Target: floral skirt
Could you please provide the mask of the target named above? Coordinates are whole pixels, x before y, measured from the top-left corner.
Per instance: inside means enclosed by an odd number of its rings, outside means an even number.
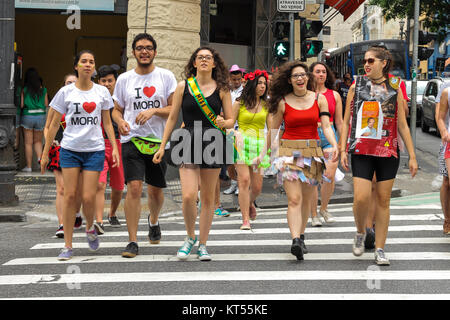
[[[281,186],[285,180],[292,181],[299,180],[303,183],[307,183],[313,185],[318,185],[323,179],[327,179],[323,175],[325,168],[325,159],[320,144],[320,140],[288,140],[282,139],[280,142],[279,155],[273,162],[272,167],[277,174],[277,181]]]

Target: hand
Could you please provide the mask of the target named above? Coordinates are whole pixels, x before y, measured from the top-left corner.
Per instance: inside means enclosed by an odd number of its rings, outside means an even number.
[[[218,115],[216,119],[216,121],[217,125],[221,128],[224,128],[226,123],[224,118],[222,116]]]
[[[412,178],[414,178],[417,173],[418,169],[418,164],[416,159],[414,158],[410,158],[409,161],[409,168]]]
[[[441,134],[441,139],[443,143],[450,142],[450,135],[448,131],[446,129],[444,134]]]
[[[345,171],[349,171],[348,154],[345,150],[344,152],[341,152],[341,164],[343,168]]]
[[[58,147],[59,146],[59,142],[56,140],[54,140],[52,144],[53,147]]]
[[[113,166],[111,167],[115,168],[120,166],[120,161],[121,161],[119,153],[117,148],[114,148],[112,152]]]
[[[40,163],[41,169],[41,174],[44,174],[46,170],[49,160],[48,155],[48,154],[49,153],[45,154],[43,153],[41,157]]]
[[[153,109],[150,109],[140,112],[136,118],[135,123],[139,125],[144,125],[155,113],[155,109],[151,108]]]
[[[336,146],[331,147],[333,148],[328,149],[328,153],[331,154],[331,162],[337,162],[339,159],[339,154],[338,147]]]
[[[125,136],[129,134],[130,130],[130,126],[127,121],[123,120],[118,124],[118,128],[120,135],[121,135]]]
[[[164,148],[160,147],[158,151],[154,154],[153,159],[153,163],[158,164],[161,162],[164,156],[165,152]]]

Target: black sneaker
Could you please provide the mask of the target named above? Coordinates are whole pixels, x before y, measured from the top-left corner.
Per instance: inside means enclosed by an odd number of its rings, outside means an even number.
[[[308,253],[308,249],[307,249],[304,241],[304,237],[305,236],[301,235],[300,242],[300,244],[302,248],[303,254],[307,254]]]
[[[297,257],[297,260],[304,260],[303,257],[303,251],[300,238],[294,238],[292,242],[291,251],[292,254]]]
[[[373,228],[366,228],[366,236],[364,244],[366,249],[374,249],[375,247],[375,233]]]
[[[110,216],[109,218],[108,216],[108,220],[111,227],[116,228],[121,227],[121,225],[117,217],[118,216]]]
[[[161,236],[161,232],[159,223],[158,221],[158,225],[154,226],[151,226],[150,223],[150,216],[148,216],[149,233],[148,236],[149,240],[151,244],[159,244],[160,242]]]
[[[103,224],[102,223],[94,222],[94,227],[96,230],[98,235],[103,235],[105,233]]]
[[[133,242],[130,242],[126,247],[124,251],[122,253],[122,257],[128,258],[132,258],[136,257],[137,254],[138,256],[138,247],[137,243]]]
[[[81,229],[83,220],[81,215],[77,216],[76,216],[75,222],[74,225],[74,229],[76,230]]]
[[[64,238],[64,232],[63,225],[60,225],[56,232],[55,236],[58,238]]]

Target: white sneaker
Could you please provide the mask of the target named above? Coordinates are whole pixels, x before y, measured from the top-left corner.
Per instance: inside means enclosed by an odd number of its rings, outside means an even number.
[[[332,223],[336,222],[335,218],[326,210],[322,211],[321,209],[319,212],[322,217],[326,223]]]
[[[25,167],[20,171],[23,172],[32,172],[32,168],[30,167]]]
[[[377,248],[374,255],[375,255],[375,261],[377,265],[390,265],[390,261],[385,256],[384,250],[380,248]]]
[[[240,194],[239,193],[239,188],[237,187],[234,193],[236,195]]]
[[[365,249],[364,243],[366,235],[365,233],[363,234],[356,233],[356,235],[355,235],[352,249],[353,251],[353,255],[357,256],[361,256],[364,253]]]
[[[314,227],[318,227],[322,226],[322,222],[320,218],[317,216],[313,217],[311,217],[311,226]]]
[[[223,191],[223,193],[228,195],[234,193],[236,191],[237,187],[237,181],[233,180],[232,179],[230,187],[227,189]]]

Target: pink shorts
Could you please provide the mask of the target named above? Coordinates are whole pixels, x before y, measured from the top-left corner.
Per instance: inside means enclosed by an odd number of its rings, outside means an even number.
[[[446,159],[450,158],[450,143],[447,142],[446,145],[445,149],[444,158]]]
[[[124,190],[124,174],[122,158],[122,149],[121,144],[119,139],[116,139],[116,143],[118,148],[119,153],[120,161],[119,167],[113,167],[112,148],[110,141],[107,139],[105,139],[105,158],[103,171],[100,173],[99,182],[107,184],[107,175],[109,170],[110,176],[110,185],[112,189],[119,190]]]

